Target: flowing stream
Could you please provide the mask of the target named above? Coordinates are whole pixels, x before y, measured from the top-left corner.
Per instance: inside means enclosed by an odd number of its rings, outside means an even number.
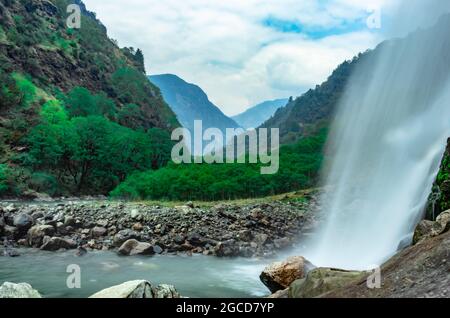
[[[412,234],[417,223],[423,215],[425,206],[439,167],[450,131],[450,15],[435,19],[433,28],[419,31],[403,39],[385,43],[374,53],[369,53],[369,57],[361,59],[341,101],[331,135],[329,150],[332,155],[332,161],[328,163],[325,182],[331,186],[332,193],[323,198],[328,219],[312,249],[305,254],[315,265],[354,269],[367,269],[379,265],[396,252],[399,246],[411,242]],[[427,1],[430,11],[443,13],[450,7],[447,1]],[[409,17],[398,16],[402,21]]]
[[[31,249],[21,249],[22,254],[19,258],[0,257],[0,285],[6,281],[17,283],[24,282],[29,283],[45,297],[68,297],[85,298],[105,288],[135,279],[145,279],[155,284],[173,284],[181,295],[189,297],[217,297],[221,298],[254,297],[268,296],[269,292],[265,286],[259,281],[259,275],[262,270],[272,260],[240,259],[223,259],[201,255],[185,256],[120,257],[115,252],[90,252],[81,257],[75,257],[74,251],[60,252],[47,252]],[[73,264],[79,265],[81,270],[81,289],[69,289],[65,282],[70,274],[66,272],[67,266]]]

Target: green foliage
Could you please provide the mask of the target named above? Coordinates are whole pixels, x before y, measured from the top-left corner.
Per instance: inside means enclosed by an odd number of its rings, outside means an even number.
[[[5,164],[0,164],[0,195],[4,195],[9,189],[9,169],[7,165]]]
[[[8,109],[13,107],[21,103],[22,98],[22,94],[19,90],[14,79],[2,71],[0,69],[0,111],[3,109]]]
[[[113,100],[109,99],[104,92],[94,95],[87,89],[83,87],[75,87],[69,92],[67,97],[65,100],[65,105],[68,110],[71,117],[84,116],[106,116],[107,118],[114,119],[116,115],[116,106]]]
[[[106,193],[116,186],[133,172],[159,168],[167,163],[171,147],[170,137],[167,132],[157,129],[152,129],[147,133],[143,131],[136,131],[113,122],[104,117],[91,115],[84,117],[75,117],[69,118],[61,102],[57,100],[52,100],[44,104],[41,113],[41,123],[34,128],[27,137],[26,141],[30,147],[29,155],[24,163],[36,171],[50,171],[59,184],[63,185],[69,192],[76,193],[84,192],[91,193]],[[92,96],[87,95],[85,90],[77,90],[82,93],[77,95],[88,101]]]
[[[112,197],[133,199],[170,200],[221,200],[257,197],[278,194],[313,186],[317,178],[323,158],[322,152],[327,132],[323,130],[315,136],[304,138],[295,144],[281,147],[280,152],[280,168],[278,173],[273,175],[260,175],[260,164],[192,164],[180,165],[170,164],[166,167],[159,170],[133,174],[123,183],[111,192]]]
[[[21,95],[21,105],[25,107],[27,107],[31,105],[35,100],[37,91],[37,88],[33,83],[30,78],[29,78],[18,73],[15,73],[12,75],[16,82],[16,85]]]

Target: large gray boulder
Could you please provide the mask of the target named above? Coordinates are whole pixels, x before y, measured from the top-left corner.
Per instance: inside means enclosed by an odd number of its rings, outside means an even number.
[[[417,244],[422,242],[430,238],[438,236],[450,230],[450,210],[443,212],[436,218],[436,221],[422,220],[417,226],[414,233],[413,240],[413,244]]]
[[[132,230],[128,229],[127,229],[119,231],[115,236],[114,235],[113,242],[114,246],[120,247],[123,243],[130,239],[140,239],[140,235],[136,232]]]
[[[75,240],[56,237],[52,237],[46,242],[41,246],[41,250],[50,251],[56,251],[60,249],[75,249],[77,246],[76,242],[74,241]]]
[[[134,239],[130,239],[123,243],[121,247],[117,250],[120,255],[128,256],[137,255],[151,255],[155,254],[154,248],[151,244],[147,243],[140,242]]]
[[[156,287],[152,287],[150,282],[143,280],[135,280],[133,281],[129,281],[122,284],[110,287],[100,291],[89,297],[90,298],[180,298],[181,296],[177,291],[174,286],[170,285],[162,284]]]
[[[356,271],[348,271],[330,268],[316,268],[308,273],[305,278],[294,281],[289,288],[289,298],[314,298],[331,291],[336,290],[352,283],[358,281],[367,276],[368,273]]]
[[[42,244],[43,240],[45,236],[53,236],[55,232],[55,228],[53,226],[49,225],[38,225],[34,226],[28,230],[28,244],[33,247],[40,247]]]
[[[32,286],[26,283],[24,283],[16,284],[8,282],[4,282],[0,287],[0,298],[42,298],[38,291],[32,288]]]
[[[33,218],[29,215],[25,213],[21,213],[17,215],[16,215],[13,220],[13,224],[19,231],[20,232],[26,232],[33,224]]]

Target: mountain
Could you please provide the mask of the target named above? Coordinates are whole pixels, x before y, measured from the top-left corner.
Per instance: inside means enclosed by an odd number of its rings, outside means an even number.
[[[252,107],[244,112],[238,115],[232,117],[239,125],[246,129],[259,127],[262,124],[267,120],[273,116],[277,109],[284,106],[288,103],[289,99],[275,99],[277,100],[266,101],[257,105]]]
[[[0,172],[0,194],[15,196],[22,194],[30,189],[57,195],[86,193],[93,194],[106,193],[134,170],[158,168],[170,159],[170,131],[180,126],[174,113],[164,101],[159,89],[146,78],[142,51],[131,48],[119,48],[117,42],[108,38],[105,26],[78,0],[9,0],[0,2]],[[70,16],[67,7],[72,4],[78,5],[81,12],[81,28],[67,28],[67,21]]]
[[[289,103],[284,108],[279,108],[271,118],[261,125],[261,127],[270,128],[280,128],[280,142],[285,144],[288,143],[293,143],[303,136],[313,133],[319,128],[328,124],[330,120],[335,108],[343,93],[347,82],[355,67],[369,53],[365,53],[359,55],[350,61],[346,61],[337,67],[326,81],[322,84],[317,86]]]
[[[207,95],[199,86],[188,83],[176,75],[168,74],[149,76],[149,80],[160,89],[165,100],[176,114],[178,119],[182,125],[190,130],[194,129],[194,120],[202,120],[204,128],[214,127],[225,131],[226,128],[236,128],[240,126],[235,121],[228,117],[216,106],[209,100]]]

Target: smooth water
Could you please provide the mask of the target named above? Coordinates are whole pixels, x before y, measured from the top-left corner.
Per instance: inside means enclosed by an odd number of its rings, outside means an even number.
[[[214,257],[198,255],[190,256],[176,256],[122,257],[113,252],[90,252],[81,257],[75,256],[73,251],[61,252],[47,252],[31,249],[26,249],[19,251],[23,254],[18,258],[0,257],[0,285],[6,281],[17,283],[24,282],[29,283],[45,297],[68,298],[72,297],[81,298],[87,297],[105,288],[131,280],[142,279],[147,280],[155,284],[173,284],[184,297],[215,297],[221,298],[264,297],[271,293],[259,280],[259,275],[265,266],[271,262],[270,260],[242,259],[222,259]],[[66,273],[67,265],[76,264],[81,267],[81,289],[69,289],[65,283],[70,273]]]
[[[447,14],[432,29],[420,31],[399,41],[384,44],[366,60],[361,60],[341,101],[331,133],[329,150],[333,156],[326,173],[326,184],[331,185],[332,193],[324,198],[323,205],[328,214],[328,219],[313,247],[305,254],[315,265],[354,269],[367,269],[379,265],[396,252],[400,243],[410,238],[415,226],[423,215],[425,206],[438,170],[450,131],[450,18]],[[426,6],[442,8],[430,11],[444,13],[450,7],[447,1],[429,1]],[[407,17],[398,15],[403,22]],[[419,15],[429,11],[415,12]],[[408,7],[409,12],[415,11]],[[415,21],[412,15],[410,21]],[[408,1],[406,5],[413,5]]]

